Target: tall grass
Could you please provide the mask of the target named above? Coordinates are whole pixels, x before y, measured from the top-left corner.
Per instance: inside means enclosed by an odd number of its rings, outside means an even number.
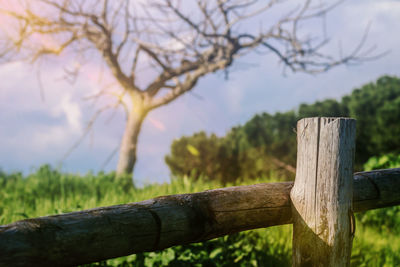
[[[106,206],[139,201],[162,195],[166,195],[200,191],[220,187],[218,183],[189,182],[187,178],[173,180],[171,184],[158,184],[148,185],[143,188],[133,188],[131,178],[120,179],[116,179],[113,173],[105,173],[101,172],[95,175],[91,173],[82,176],[74,174],[61,173],[53,169],[50,166],[46,165],[41,167],[35,172],[25,177],[20,173],[15,173],[7,174],[0,171],[0,223],[4,224],[21,219],[86,209],[101,206]]]
[[[83,176],[59,172],[46,165],[26,177],[19,173],[6,174],[0,171],[0,225],[27,218],[42,216],[111,205],[140,201],[162,195],[197,192],[222,187],[221,183],[215,182],[191,181],[187,177],[172,180],[171,183],[148,185],[143,188],[134,188],[129,178],[121,179],[116,179],[114,173],[89,173]],[[97,263],[90,266],[234,266],[290,266],[291,258],[291,240],[292,230],[290,225],[286,225],[250,231],[223,237],[206,242],[170,248],[159,252],[143,253]],[[400,220],[399,209],[395,207],[365,213],[357,216],[357,230],[353,247],[352,266],[400,266]],[[240,182],[240,184],[248,184],[272,181],[266,178],[255,181]]]

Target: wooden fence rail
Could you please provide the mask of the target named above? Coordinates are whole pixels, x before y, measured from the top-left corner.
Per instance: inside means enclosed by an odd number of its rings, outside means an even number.
[[[259,184],[216,189],[198,193],[166,196],[140,202],[94,209],[58,215],[22,220],[6,225],[0,226],[0,266],[71,266],[88,263],[145,251],[154,251],[177,245],[208,240],[217,237],[246,230],[285,224],[294,223],[293,265],[318,265],[322,254],[327,266],[344,266],[348,264],[348,260],[337,261],[332,255],[339,253],[349,254],[351,250],[351,238],[346,250],[335,252],[344,242],[340,236],[345,229],[347,236],[355,225],[347,211],[357,212],[400,204],[400,168],[356,173],[351,178],[352,158],[354,151],[354,121],[340,118],[312,118],[303,120],[298,123],[298,161],[295,187],[292,182]],[[310,249],[299,240],[299,235],[308,238],[319,238],[317,241],[326,246],[319,251],[310,253]],[[336,229],[336,222],[348,218],[341,228]],[[316,232],[321,225],[327,225],[320,234]],[[324,221],[328,216],[331,227]],[[349,202],[343,197],[344,191]]]
[[[153,251],[181,244],[203,241],[228,234],[245,230],[292,223],[290,200],[290,191],[294,182],[271,183],[216,189],[198,193],[166,196],[140,202],[93,209],[65,214],[22,220],[8,225],[0,226],[0,266],[70,266],[103,260],[145,251]],[[400,168],[358,173],[354,174],[353,208],[355,212],[396,205],[400,204]]]

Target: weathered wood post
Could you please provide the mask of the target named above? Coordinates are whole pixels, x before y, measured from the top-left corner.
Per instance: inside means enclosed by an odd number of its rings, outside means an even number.
[[[293,266],[349,266],[352,244],[352,237],[354,233],[354,223],[352,211],[353,177],[353,162],[355,146],[355,120],[346,118],[307,118],[299,121],[297,125],[297,131],[298,149],[296,178],[291,193],[293,220]]]

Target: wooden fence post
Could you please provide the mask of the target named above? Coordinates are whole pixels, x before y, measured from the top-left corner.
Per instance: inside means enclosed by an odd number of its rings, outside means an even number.
[[[295,182],[290,194],[292,202],[293,224],[293,266],[350,266],[352,239],[354,232],[354,223],[352,209],[353,179],[353,162],[355,146],[355,120],[346,118],[307,118],[299,121],[297,125],[298,154],[297,159],[297,169]]]

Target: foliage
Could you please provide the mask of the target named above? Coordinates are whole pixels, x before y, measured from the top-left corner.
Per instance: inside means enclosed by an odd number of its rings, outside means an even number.
[[[296,160],[296,135],[294,131],[297,121],[302,118],[319,116],[352,117],[357,120],[357,131],[355,165],[356,170],[361,170],[364,163],[372,156],[400,152],[400,126],[398,122],[400,117],[400,78],[385,76],[380,78],[374,83],[366,84],[359,89],[355,89],[350,95],[343,97],[341,101],[330,99],[316,102],[312,104],[301,104],[297,111],[292,111],[272,114],[264,113],[256,115],[243,125],[234,127],[224,136],[219,138],[214,135],[208,136],[203,132],[179,139],[174,141],[171,147],[171,154],[166,157],[166,161],[174,175],[180,176],[190,173],[194,168],[198,176],[204,175],[222,182],[259,177],[269,176],[273,173],[285,177],[293,178],[293,172]],[[209,156],[196,156],[186,150],[188,145],[198,146],[201,138],[202,151],[207,151]],[[183,150],[185,154],[180,154]]]
[[[302,104],[299,106],[298,113],[298,117],[302,118],[311,117],[316,117],[320,116],[329,117],[347,117],[348,115],[348,111],[346,106],[343,102],[339,102],[333,99],[327,99],[323,101],[318,101],[313,104]]]
[[[390,153],[379,157],[375,156],[370,158],[364,165],[364,168],[366,171],[379,169],[396,168],[400,168],[400,154],[398,154]]]
[[[198,243],[182,246],[177,246],[158,252],[153,252],[135,255],[130,258],[122,258],[118,260],[110,261],[108,263],[130,266],[175,266],[179,267],[192,266],[286,266],[290,266],[290,247],[286,241],[282,239],[278,240],[278,245],[269,246],[268,242],[273,241],[275,237],[279,239],[278,233],[290,236],[291,229],[287,226],[279,230],[262,230],[243,232],[227,236],[202,243]],[[263,238],[262,235],[271,233],[273,237]]]
[[[229,177],[220,175],[227,166],[229,160],[225,152],[222,140],[213,134],[208,137],[204,132],[199,132],[190,137],[183,137],[174,141],[171,147],[171,155],[165,156],[165,161],[170,168],[173,175],[177,175],[181,176],[184,175],[193,177],[197,180],[200,176],[195,174],[197,170],[200,170],[204,180],[209,178],[207,177],[213,177],[220,181],[225,181]]]
[[[187,178],[173,179],[170,184],[158,184],[148,185],[143,188],[132,188],[130,180],[116,179],[114,173],[104,173],[81,175],[61,173],[46,165],[41,167],[34,173],[25,176],[20,173],[14,173],[8,174],[0,171],[0,185],[2,189],[0,196],[0,224],[4,224],[29,217],[35,217],[103,206],[140,201],[162,195],[196,192],[221,187],[220,183],[213,181],[206,182],[200,179],[195,180]],[[286,225],[252,231],[248,231],[212,240],[206,242],[174,247],[157,252],[142,253],[87,265],[86,266],[254,266],[290,266],[291,254],[291,241],[292,229],[291,225]],[[395,229],[400,223],[400,218],[394,213],[386,214],[381,221],[382,225],[390,219],[394,224],[387,224],[384,230],[370,218],[375,218],[374,211],[370,211],[357,218],[357,230],[353,247],[352,266],[400,266],[400,244],[399,233]],[[259,180],[256,182],[267,182],[270,180]]]
[[[357,119],[356,147],[357,151],[356,158],[357,165],[364,164],[371,156],[381,155],[389,153],[400,153],[400,126],[399,122],[400,114],[400,79],[395,77],[383,76],[374,83],[369,83],[363,86],[359,89],[354,90],[351,95],[343,97],[343,101],[349,110],[349,116],[353,117]]]
[[[379,267],[383,266],[387,267],[392,266],[400,266],[400,244],[399,235],[389,231],[381,231],[375,226],[359,220],[357,220],[357,228],[355,237],[353,241],[353,245],[351,261],[351,266],[364,266],[362,267],[370,266]],[[367,215],[374,211],[368,211]],[[397,220],[397,224],[399,224],[400,220]]]
[[[296,145],[295,138],[295,128],[297,119],[296,114],[292,111],[284,113],[277,113],[272,116],[266,113],[261,114],[261,116],[257,115],[255,116],[243,126],[243,130],[246,134],[246,138],[250,146],[258,149],[265,148],[265,152],[262,154],[275,157],[292,165],[295,165],[295,157],[296,151],[291,148]]]
[[[218,137],[213,134],[209,136],[203,132],[196,133],[192,136],[188,137],[182,137],[174,141],[171,146],[171,153],[164,158],[171,171],[176,176],[181,176],[188,175],[195,179],[202,177],[206,180],[214,179],[225,184],[229,182],[233,182],[241,178],[246,179],[252,179],[274,175],[281,177],[286,177],[292,175],[286,170],[278,167],[273,163],[280,158],[294,164],[295,152],[292,148],[295,144],[295,139],[290,137],[295,136],[294,131],[287,131],[288,128],[294,127],[296,120],[294,112],[278,113],[273,117],[266,113],[256,116],[243,126],[234,127],[229,131],[225,137]]]

